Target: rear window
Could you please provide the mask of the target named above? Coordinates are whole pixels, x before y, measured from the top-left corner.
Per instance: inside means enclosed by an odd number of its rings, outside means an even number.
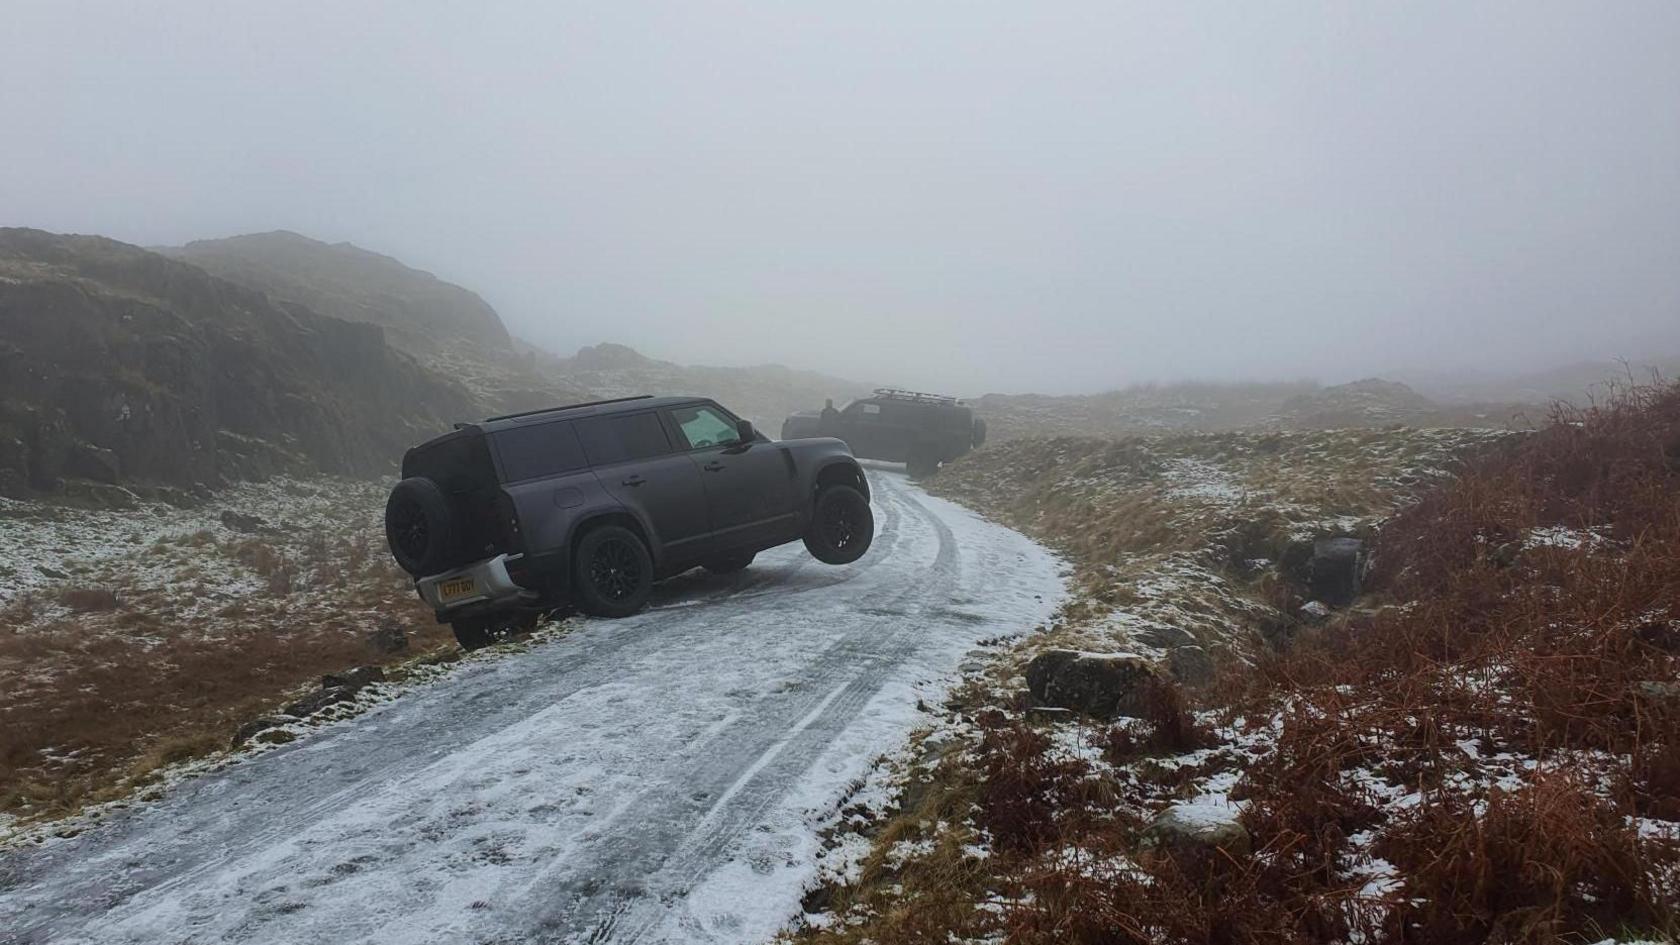
[[[430,478],[447,493],[461,494],[483,489],[494,489],[497,483],[484,437],[469,433],[457,433],[444,436],[408,451],[401,466],[404,478],[421,476]]]
[[[587,464],[571,422],[551,422],[504,430],[494,435],[506,482],[514,482],[558,474],[582,468]]]
[[[651,457],[671,452],[672,448],[663,425],[655,412],[590,418],[576,421],[576,432],[591,465],[603,465]]]

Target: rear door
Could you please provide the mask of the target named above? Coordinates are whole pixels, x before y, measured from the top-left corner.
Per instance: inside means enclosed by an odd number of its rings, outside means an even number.
[[[685,453],[675,450],[656,410],[585,418],[574,421],[576,431],[598,481],[612,495],[649,525],[667,555],[681,556],[709,531],[707,499],[700,470]]]
[[[773,442],[740,441],[737,418],[713,403],[698,403],[666,409],[665,415],[678,448],[686,451],[696,468],[700,470],[709,505],[711,530],[719,544],[745,543],[783,538],[797,529],[793,482],[793,470],[787,449]]]

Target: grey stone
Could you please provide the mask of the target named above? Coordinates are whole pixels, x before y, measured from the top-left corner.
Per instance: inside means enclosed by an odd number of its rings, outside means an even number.
[[[246,722],[238,728],[232,738],[230,747],[238,748],[262,732],[289,723],[289,719],[271,716],[265,716]]]
[[[1141,716],[1149,687],[1158,681],[1158,674],[1150,661],[1132,654],[1100,654],[1056,649],[1041,653],[1030,662],[1025,675],[1029,689],[1039,705],[1069,709],[1100,719],[1111,719],[1118,716]]]
[[[322,689],[344,688],[353,692],[361,689],[372,683],[384,681],[386,677],[383,668],[376,666],[359,666],[340,674],[329,674],[322,677]]]
[[[282,711],[287,715],[297,718],[306,718],[334,704],[350,701],[354,698],[354,691],[346,687],[336,686],[321,690],[285,706]]]
[[[231,530],[248,533],[255,533],[266,529],[267,524],[264,519],[256,515],[237,512],[233,510],[225,510],[220,513],[219,519],[221,524]]]
[[[1203,647],[1192,645],[1174,647],[1168,654],[1168,666],[1175,679],[1186,685],[1200,685],[1212,680],[1215,669],[1212,657]]]
[[[1330,617],[1332,612],[1329,606],[1321,601],[1314,600],[1306,603],[1297,611],[1297,617],[1303,624],[1312,625],[1324,624]]]
[[[1310,576],[1309,585],[1313,597],[1335,607],[1344,607],[1352,603],[1361,593],[1366,559],[1363,542],[1355,537],[1320,539],[1314,542],[1309,570]]]
[[[1239,821],[1236,809],[1207,803],[1197,804],[1185,803],[1172,805],[1158,815],[1145,829],[1140,839],[1141,847],[1177,854],[1203,855],[1220,850],[1232,856],[1245,857],[1251,852],[1252,842],[1248,832]]]
[[[78,443],[70,447],[64,465],[64,475],[107,484],[115,484],[121,480],[121,464],[117,454],[113,451],[85,443]]]
[[[1680,708],[1680,682],[1672,681],[1646,680],[1635,683],[1635,690],[1639,697],[1651,703],[1662,704],[1675,708]]]
[[[393,622],[386,624],[369,635],[368,642],[370,647],[376,652],[382,655],[391,655],[404,652],[409,648],[409,642],[405,631],[402,626]]]

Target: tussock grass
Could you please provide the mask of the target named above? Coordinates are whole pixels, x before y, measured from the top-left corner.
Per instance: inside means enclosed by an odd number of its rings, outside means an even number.
[[[1315,628],[1296,627],[1281,650],[1259,649],[1224,668],[1216,712],[1173,714],[1107,732],[1100,765],[1068,755],[1051,732],[1003,711],[983,724],[982,740],[967,761],[976,800],[966,819],[992,845],[981,897],[949,927],[904,935],[864,914],[847,927],[879,942],[986,941],[1083,945],[1156,942],[1586,942],[1614,935],[1680,936],[1680,386],[1627,389],[1584,409],[1561,408],[1532,436],[1484,441],[1486,452],[1457,467],[1428,446],[1396,466],[1404,451],[1379,434],[1201,438],[1167,453],[1159,443],[1138,446],[1170,461],[1188,456],[1217,463],[1242,484],[1230,519],[1202,504],[1174,523],[1202,524],[1228,575],[1253,558],[1272,558],[1265,573],[1238,584],[1239,593],[1288,610],[1294,585],[1279,554],[1308,515],[1378,514],[1414,486],[1423,493],[1377,530],[1370,604]],[[1074,454],[1013,481],[1002,468],[953,472],[951,490],[1071,551],[1093,586],[1170,557],[1148,530],[1104,536],[1060,534],[1073,523],[1112,521],[1060,508],[1111,504],[1116,489],[1081,491]],[[1139,844],[1139,825],[1153,807],[1207,783],[1201,760],[1241,768],[1232,788],[1254,852],[1163,852]],[[1132,455],[1133,478],[1110,477],[1145,496],[1175,497]],[[1318,488],[1290,460],[1364,480]],[[1267,513],[1243,525],[1241,511],[1252,496]],[[1244,737],[1240,762],[1218,760]],[[1119,565],[1099,557],[1115,549],[1133,558]],[[1043,450],[1044,444],[1008,444],[1001,449]]]
[[[357,518],[341,534],[320,532],[286,539],[220,539],[204,530],[151,544],[142,557],[166,576],[164,585],[143,583],[119,564],[101,574],[102,584],[74,583],[48,593],[19,595],[0,612],[0,767],[0,811],[28,820],[51,819],[143,786],[161,768],[224,748],[238,725],[269,711],[324,674],[360,664],[388,664],[456,649],[449,632],[414,595],[408,579],[372,547]],[[388,620],[406,627],[411,645],[405,653],[382,656],[367,643],[370,632]],[[210,582],[228,586],[259,589],[231,595]],[[229,602],[204,604],[213,593]]]

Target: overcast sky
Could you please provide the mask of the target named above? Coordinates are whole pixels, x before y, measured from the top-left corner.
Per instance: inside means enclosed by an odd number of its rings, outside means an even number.
[[[912,387],[1079,392],[1150,379],[1312,377],[1332,381],[1406,368],[1510,367],[1680,350],[1680,2],[1205,4],[863,2],[731,4],[73,2],[10,0],[0,30],[0,222],[156,244],[282,228],[385,252],[481,292],[517,333],[556,351],[609,339],[673,360],[711,364],[775,361]]]

